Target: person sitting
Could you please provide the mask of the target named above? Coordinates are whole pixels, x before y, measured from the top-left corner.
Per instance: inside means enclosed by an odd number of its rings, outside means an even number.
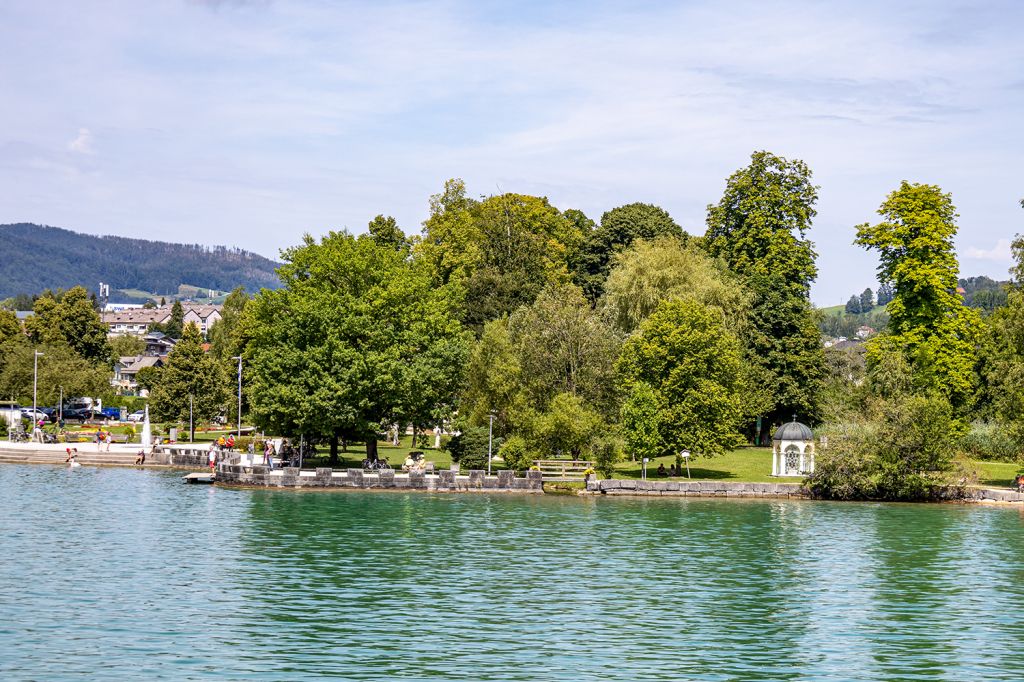
[[[1024,473],[1018,475],[1015,479],[1015,486],[1018,492],[1024,492]]]
[[[665,468],[663,463],[660,463],[657,470],[657,475],[663,477],[667,476],[668,474],[666,468]]]
[[[145,465],[145,458],[146,458],[144,449],[140,449],[140,450],[134,463],[136,465]]]
[[[679,476],[679,472],[675,463],[673,462],[670,466],[669,472],[669,476],[671,477],[675,477]]]
[[[410,454],[407,457],[403,465],[403,471],[410,471],[414,470],[417,466],[417,462]]]

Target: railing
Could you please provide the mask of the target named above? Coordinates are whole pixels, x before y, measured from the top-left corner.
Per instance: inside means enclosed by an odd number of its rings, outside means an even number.
[[[584,481],[587,470],[594,468],[594,462],[583,460],[536,460],[532,463],[542,472],[544,481],[559,482]]]

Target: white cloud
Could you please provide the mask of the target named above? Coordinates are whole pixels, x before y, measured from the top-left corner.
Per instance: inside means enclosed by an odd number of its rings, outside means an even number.
[[[93,136],[89,129],[84,127],[79,129],[77,137],[68,144],[68,150],[82,154],[94,154],[93,141]]]
[[[1010,240],[1006,239],[999,239],[991,249],[983,249],[972,246],[967,249],[965,254],[968,258],[991,261],[998,263],[1012,263],[1012,254]]]

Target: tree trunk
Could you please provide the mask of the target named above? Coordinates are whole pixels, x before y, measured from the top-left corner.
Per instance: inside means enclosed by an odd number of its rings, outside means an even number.
[[[416,450],[417,442],[418,428],[415,423],[412,426],[412,441],[411,448]]]
[[[378,457],[376,434],[372,434],[366,441],[366,452],[367,458],[371,461],[377,461]]]
[[[338,453],[339,438],[337,434],[334,434],[331,439],[330,446],[330,452],[329,465],[332,467],[337,466],[339,462]]]

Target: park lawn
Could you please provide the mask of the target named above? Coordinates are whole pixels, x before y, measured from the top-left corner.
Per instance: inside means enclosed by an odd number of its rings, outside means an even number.
[[[707,480],[726,480],[736,482],[777,482],[782,479],[771,477],[771,448],[757,447],[742,447],[716,457],[692,457],[690,461],[690,474],[692,479]],[[627,461],[616,465],[614,478],[639,479],[642,475],[642,463]],[[659,478],[656,472],[659,464],[663,463],[667,470],[676,461],[673,455],[653,459],[648,465],[648,478]],[[686,478],[684,469],[682,480]]]
[[[771,448],[743,447],[718,457],[708,458],[692,458],[690,464],[691,479],[708,480],[724,480],[736,482],[762,482],[799,481],[799,478],[780,478],[771,476]],[[970,464],[977,474],[977,486],[1011,488],[1015,477],[1023,469],[1017,462],[1004,462],[977,460],[970,460]],[[616,465],[614,478],[641,479],[641,462],[626,462]],[[652,460],[648,465],[648,477],[657,479],[657,466],[663,462],[667,470],[675,460],[671,455]]]
[[[1011,487],[1017,474],[1021,472],[1021,464],[1014,462],[1004,462],[972,460],[971,464],[977,469],[978,477],[978,485],[986,487]]]
[[[412,447],[412,436],[405,436],[400,439],[400,446],[395,446],[385,441],[378,441],[378,456],[386,459],[393,468],[400,469],[411,450],[422,451],[427,460],[434,463],[436,469],[449,469],[451,464],[451,454],[446,451],[423,447]],[[360,468],[366,456],[365,443],[350,443],[346,451],[339,451],[339,461],[338,468]],[[328,466],[329,452],[329,446],[325,444],[317,445],[318,457],[304,459],[303,468],[310,468],[318,466]]]

